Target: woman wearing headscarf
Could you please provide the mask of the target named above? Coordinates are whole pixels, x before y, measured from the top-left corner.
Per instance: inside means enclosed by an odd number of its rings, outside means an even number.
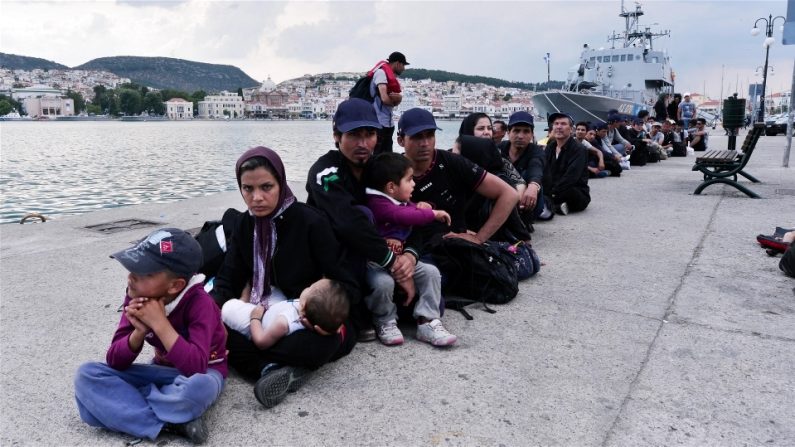
[[[503,158],[491,137],[491,121],[489,116],[483,113],[471,113],[462,122],[453,152],[459,154],[498,177],[518,190],[520,194],[526,187],[526,183],[510,161]],[[492,239],[512,243],[529,240],[531,229],[524,223],[516,208]],[[488,217],[492,205],[491,201],[475,194],[467,205],[466,214],[467,225],[471,228],[479,228]]]
[[[351,301],[359,301],[359,292],[356,283],[345,268],[340,247],[326,218],[322,213],[296,200],[286,181],[284,166],[279,156],[271,149],[261,146],[248,149],[237,161],[235,171],[240,191],[248,209],[235,224],[224,263],[216,277],[211,294],[220,308],[233,297],[265,307],[288,298],[297,298],[305,288],[323,277],[341,282]],[[244,377],[258,379],[254,393],[263,405],[271,406],[283,399],[288,390],[293,391],[305,381],[310,371],[349,353],[355,343],[355,338],[347,323],[345,329],[334,335],[322,335],[310,330],[297,331],[283,338],[270,348],[261,351],[247,336],[228,327],[229,363]]]

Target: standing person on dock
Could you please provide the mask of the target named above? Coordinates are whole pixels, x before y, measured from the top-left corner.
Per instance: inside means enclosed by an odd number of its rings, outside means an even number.
[[[677,121],[681,118],[678,118],[678,107],[682,100],[681,94],[675,93],[672,100],[668,103],[667,107],[667,111],[668,119],[677,120]]]
[[[370,92],[374,99],[373,104],[378,120],[382,127],[378,131],[378,138],[374,153],[392,152],[394,128],[393,119],[393,108],[400,104],[402,100],[401,86],[396,77],[403,73],[406,66],[410,65],[402,53],[397,51],[390,54],[388,59],[380,61],[367,73],[371,77]]]
[[[683,120],[683,124],[686,129],[690,129],[689,128],[690,121],[694,120],[697,115],[697,107],[691,100],[691,95],[688,91],[684,95],[684,101],[678,104],[677,119]]]
[[[330,222],[331,229],[346,250],[352,265],[353,272],[362,290],[372,290],[372,294],[383,293],[377,286],[389,286],[383,281],[373,285],[368,282],[367,263],[372,262],[391,274],[397,282],[405,282],[413,277],[419,253],[411,237],[405,241],[402,254],[395,254],[384,239],[378,233],[366,208],[367,199],[363,175],[365,165],[372,156],[381,125],[371,104],[359,98],[354,98],[341,102],[333,118],[333,137],[338,150],[331,150],[319,158],[309,170],[306,186],[308,194],[307,203],[325,213]],[[363,303],[352,306],[351,313],[352,322],[356,328],[359,341],[373,341],[376,337],[369,313]]]
[[[552,131],[550,141],[546,147],[546,160],[543,181],[543,188],[548,197],[548,202],[552,204],[556,214],[566,215],[570,212],[583,211],[590,202],[587,163],[587,152],[576,140],[572,134],[572,126],[573,122],[570,116],[562,113],[554,113],[549,116],[549,127]]]
[[[175,228],[163,228],[153,232],[133,246],[110,256],[122,264],[129,272],[122,314],[104,363],[94,362],[84,364],[78,369],[74,382],[76,399],[81,419],[90,425],[155,440],[162,431],[182,435],[199,445],[207,440],[208,430],[202,416],[220,395],[228,373],[226,343],[227,336],[220,317],[220,311],[204,289],[204,275],[197,274],[202,258],[202,248],[190,234]],[[152,364],[134,364],[146,341],[155,349]]]
[[[655,119],[659,122],[663,122],[669,118],[667,110],[668,105],[670,101],[670,95],[667,93],[661,93],[658,98],[653,107],[655,114]]]

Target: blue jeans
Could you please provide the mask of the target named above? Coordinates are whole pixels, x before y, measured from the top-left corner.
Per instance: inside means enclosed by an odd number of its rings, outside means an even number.
[[[154,440],[166,422],[183,423],[197,418],[203,414],[219,396],[225,383],[221,373],[209,368],[205,374],[195,374],[189,377],[183,375],[175,368],[156,365],[135,364],[122,371],[114,369],[104,363],[90,362],[79,366],[74,380],[76,401],[81,419],[90,425]]]

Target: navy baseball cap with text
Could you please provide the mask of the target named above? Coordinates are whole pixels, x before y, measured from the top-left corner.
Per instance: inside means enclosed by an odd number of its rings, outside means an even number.
[[[130,272],[139,275],[146,275],[168,270],[180,277],[187,278],[195,274],[199,269],[203,261],[202,249],[198,242],[189,233],[177,228],[162,228],[151,233],[131,247],[113,254],[110,256],[118,261]]]
[[[402,135],[413,136],[420,132],[431,129],[436,130],[441,130],[436,124],[435,120],[431,112],[420,108],[413,108],[404,112],[399,119],[397,134]]]

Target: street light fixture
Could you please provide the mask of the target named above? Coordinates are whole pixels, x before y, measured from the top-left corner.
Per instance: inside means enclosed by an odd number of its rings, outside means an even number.
[[[765,33],[766,37],[763,43],[763,48],[765,48],[766,54],[765,62],[762,74],[763,80],[760,102],[758,113],[757,122],[764,122],[764,104],[766,84],[770,47],[774,44],[775,40],[772,36],[773,32],[774,24],[777,19],[786,20],[783,16],[777,16],[774,18],[771,13],[768,18],[761,17],[755,21],[754,26],[751,30],[751,36],[757,36],[761,32],[757,25],[762,21],[765,25]]]

